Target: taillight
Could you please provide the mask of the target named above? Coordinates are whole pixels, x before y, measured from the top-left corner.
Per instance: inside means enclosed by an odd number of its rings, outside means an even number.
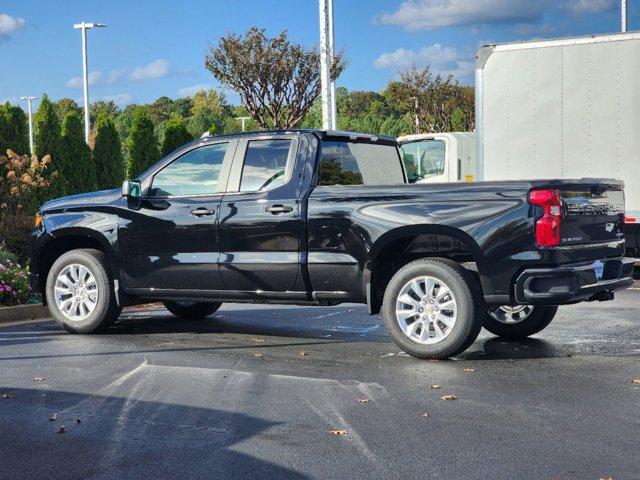
[[[562,215],[560,191],[553,189],[547,190],[532,190],[529,194],[529,203],[543,208],[543,216],[536,221],[536,226],[535,230],[536,238],[536,245],[539,247],[551,247],[560,245],[560,231]]]
[[[625,223],[637,223],[637,219],[635,217],[631,217],[625,216]]]

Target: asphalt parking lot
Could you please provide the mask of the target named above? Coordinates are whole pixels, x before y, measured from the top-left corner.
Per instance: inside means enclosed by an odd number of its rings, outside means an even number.
[[[105,335],[81,336],[66,334],[49,321],[0,326],[0,394],[0,478],[329,478],[563,479],[640,479],[640,386],[632,382],[640,376],[640,287],[617,294],[616,301],[563,307],[550,327],[526,342],[506,343],[485,332],[467,352],[449,361],[420,361],[402,354],[389,339],[379,317],[368,317],[362,305],[319,308],[227,305],[205,321],[178,321],[161,308],[124,312],[119,323]],[[455,395],[456,400],[442,400],[444,395]]]

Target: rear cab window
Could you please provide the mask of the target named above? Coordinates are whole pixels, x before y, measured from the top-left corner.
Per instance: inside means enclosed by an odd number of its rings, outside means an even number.
[[[390,185],[406,183],[403,168],[397,146],[379,143],[361,142],[338,139],[323,139],[321,143],[321,158],[318,175],[318,186],[350,185]]]

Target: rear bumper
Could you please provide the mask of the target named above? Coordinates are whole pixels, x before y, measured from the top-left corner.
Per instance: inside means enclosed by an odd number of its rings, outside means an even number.
[[[611,292],[628,287],[633,284],[634,258],[621,258],[602,259],[602,275],[598,279],[594,263],[569,265],[547,268],[540,268],[526,269],[518,276],[515,286],[515,299],[517,304],[551,305],[568,304],[588,300],[606,300],[612,298]]]

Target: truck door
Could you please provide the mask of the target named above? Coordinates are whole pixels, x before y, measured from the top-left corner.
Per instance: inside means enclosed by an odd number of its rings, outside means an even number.
[[[300,273],[301,252],[304,247],[306,234],[300,206],[302,175],[296,171],[296,157],[300,141],[296,135],[276,134],[244,138],[239,142],[230,175],[228,188],[222,200],[220,212],[220,270],[226,290],[255,292],[259,291],[286,292],[304,289],[296,287],[296,280]]]

